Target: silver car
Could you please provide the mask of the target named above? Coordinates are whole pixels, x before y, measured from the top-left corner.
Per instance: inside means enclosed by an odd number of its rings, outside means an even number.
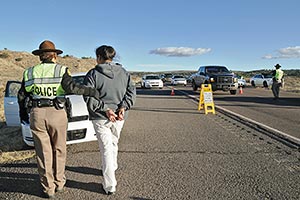
[[[254,75],[254,76],[250,78],[250,82],[253,87],[269,87],[271,86],[273,82],[272,79],[272,75],[270,74],[258,74]]]
[[[171,84],[174,85],[182,85],[186,86],[187,85],[187,81],[185,77],[181,75],[174,75],[171,80]]]

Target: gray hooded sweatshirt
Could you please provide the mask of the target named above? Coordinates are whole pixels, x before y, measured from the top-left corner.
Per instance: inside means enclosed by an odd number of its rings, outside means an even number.
[[[84,84],[91,87],[95,87],[100,93],[100,100],[96,99],[93,97],[85,97],[90,117],[91,120],[100,119],[107,119],[106,113],[107,109],[111,109],[117,112],[121,108],[125,108],[125,118],[127,118],[128,110],[134,105],[136,97],[136,91],[135,86],[131,79],[130,75],[120,64],[112,62],[97,65],[87,73],[86,78],[85,76]]]

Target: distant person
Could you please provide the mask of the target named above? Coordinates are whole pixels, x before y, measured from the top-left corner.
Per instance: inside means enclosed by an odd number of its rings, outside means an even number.
[[[99,92],[94,88],[77,85],[73,80],[67,67],[57,64],[57,56],[64,52],[56,48],[53,42],[46,40],[41,43],[38,49],[31,52],[35,55],[39,56],[41,63],[29,68],[24,71],[22,84],[18,94],[18,99],[21,123],[29,123],[29,117],[26,109],[30,108],[30,126],[33,136],[37,160],[38,171],[43,192],[45,197],[50,198],[54,198],[55,192],[63,192],[66,181],[65,174],[66,152],[66,143],[67,125],[68,121],[65,109],[66,99],[64,98],[65,94],[89,95],[99,99]]]
[[[130,74],[120,64],[113,62],[113,58],[115,57],[116,53],[113,47],[104,45],[96,48],[97,65],[87,73],[84,81],[85,85],[95,88],[100,92],[100,100],[90,97],[86,98],[87,105],[90,117],[92,120],[97,136],[102,160],[103,188],[106,194],[110,195],[115,193],[117,184],[115,173],[118,167],[117,159],[118,151],[118,139],[119,141],[121,131],[128,114],[128,110],[134,105],[136,97],[136,91],[134,83],[132,82]]]
[[[279,97],[280,86],[281,88],[283,85],[283,78],[284,74],[282,70],[280,68],[282,67],[278,64],[277,63],[274,67],[277,69],[273,71],[273,78],[272,91],[274,96],[274,100],[277,100]]]

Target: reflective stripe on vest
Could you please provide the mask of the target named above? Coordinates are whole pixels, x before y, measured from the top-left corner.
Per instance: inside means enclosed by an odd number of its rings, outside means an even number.
[[[52,99],[56,97],[57,96],[64,96],[65,92],[62,87],[61,84],[62,77],[66,70],[66,67],[57,64],[49,63],[41,63],[41,64],[31,67],[26,70],[25,69],[24,75],[25,87],[26,91],[32,93],[34,99],[47,98]]]

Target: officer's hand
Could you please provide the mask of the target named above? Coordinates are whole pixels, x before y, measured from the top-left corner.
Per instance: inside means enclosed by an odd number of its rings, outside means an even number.
[[[95,94],[94,97],[99,100],[100,98],[100,94],[98,90],[95,90]]]
[[[95,98],[99,100],[100,99],[100,95],[99,91],[95,88],[90,87],[89,90],[89,94],[87,95]]]

